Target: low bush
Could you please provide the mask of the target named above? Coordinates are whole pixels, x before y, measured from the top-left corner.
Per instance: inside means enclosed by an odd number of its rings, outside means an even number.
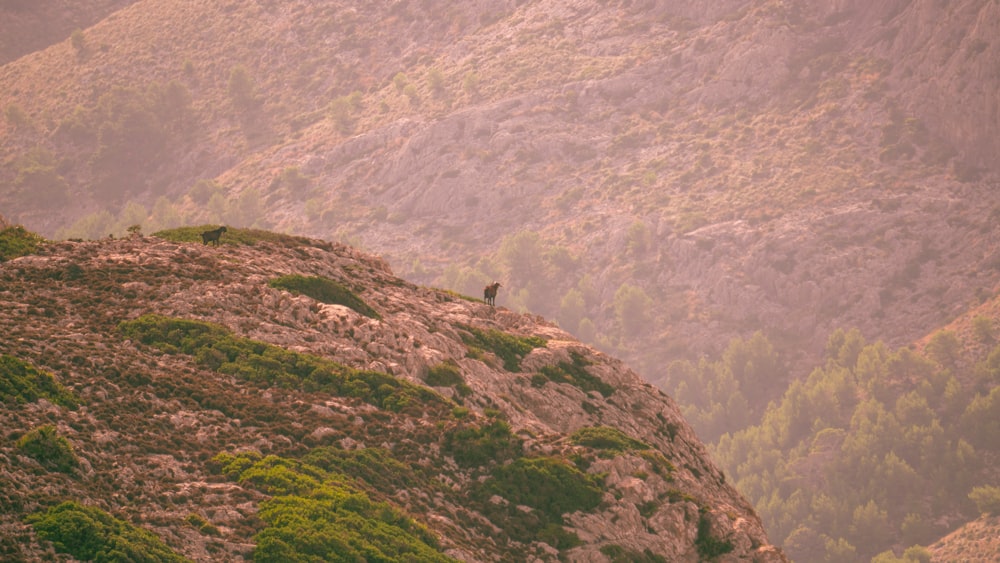
[[[579,388],[586,393],[595,390],[605,397],[610,397],[615,391],[615,387],[588,372],[585,368],[591,363],[578,353],[572,353],[573,363],[561,362],[554,366],[546,366],[540,369],[538,374],[532,378],[532,385],[540,387],[548,381],[559,383],[567,383]]]
[[[471,355],[475,355],[476,351],[488,351],[502,359],[505,370],[513,372],[520,372],[520,361],[535,348],[544,347],[547,341],[539,337],[519,337],[500,331],[492,329],[483,331],[472,327],[463,327],[467,332],[462,333],[463,342],[469,347]]]
[[[71,445],[67,439],[59,434],[54,425],[43,425],[28,432],[16,442],[17,449],[24,454],[34,459],[47,469],[65,473],[71,472],[79,463]]]
[[[980,486],[972,489],[968,496],[974,502],[981,513],[989,514],[995,516],[1000,514],[1000,487],[992,486]]]
[[[521,454],[521,442],[512,434],[509,424],[502,420],[494,419],[487,424],[482,426],[471,425],[458,428],[449,432],[445,436],[442,448],[443,453],[452,456],[457,464],[467,468],[484,466],[491,463],[502,463]]]
[[[44,239],[38,235],[27,230],[21,226],[13,226],[0,230],[0,262],[35,253],[40,245],[44,242]]]
[[[450,562],[454,560],[440,552],[438,540],[427,528],[399,509],[385,502],[376,502],[354,485],[351,477],[334,468],[346,465],[357,468],[349,453],[325,447],[310,454],[309,461],[298,461],[272,456],[262,457],[258,454],[220,454],[214,461],[228,477],[277,496],[260,504],[259,517],[267,526],[255,536],[256,546],[253,555],[254,561],[372,561],[395,562],[409,561]],[[394,465],[383,452],[370,452],[369,459],[376,459],[383,465]],[[310,461],[329,466],[330,471]]]
[[[381,372],[358,370],[320,357],[299,353],[262,342],[235,336],[225,327],[213,323],[148,314],[131,321],[122,322],[118,329],[127,337],[170,353],[182,353],[193,356],[198,363],[218,372],[236,376],[259,385],[299,389],[307,392],[322,391],[357,398],[379,407],[396,412],[433,405],[444,406],[446,401],[439,395],[428,389],[408,383]]]
[[[711,535],[711,523],[704,508],[702,508],[698,526],[695,544],[698,552],[701,556],[703,560],[711,560],[721,555],[731,552],[734,548],[733,544],[727,540],[721,540]]]
[[[380,315],[349,289],[336,281],[324,277],[314,276],[310,277],[298,275],[289,275],[269,280],[269,287],[284,289],[291,292],[305,295],[323,303],[343,305],[365,316],[376,319],[381,319]]]
[[[29,515],[26,520],[33,527],[40,538],[51,542],[57,552],[67,554],[81,561],[115,562],[122,561],[140,561],[169,563],[190,561],[174,552],[152,533],[116,518],[97,508],[82,505],[72,501],[67,501],[46,511]]]
[[[9,404],[32,403],[43,397],[54,404],[73,409],[79,404],[79,399],[72,393],[56,381],[52,374],[39,370],[27,363],[7,355],[0,355],[0,401]]]
[[[634,450],[647,450],[651,448],[648,444],[632,438],[615,428],[605,426],[580,428],[570,436],[571,441],[576,444],[585,446],[600,450],[609,450],[615,452],[624,452]]]
[[[496,494],[516,505],[524,505],[538,510],[554,522],[561,522],[562,514],[577,511],[590,511],[597,507],[601,501],[603,490],[599,477],[585,474],[569,463],[561,459],[549,457],[538,457],[534,458],[520,458],[509,464],[499,466],[493,471],[492,478],[483,484],[485,491],[491,494]]]

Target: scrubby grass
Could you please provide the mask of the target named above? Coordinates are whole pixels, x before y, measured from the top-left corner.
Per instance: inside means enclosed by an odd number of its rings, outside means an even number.
[[[569,437],[573,443],[601,450],[608,450],[614,452],[623,452],[635,450],[649,450],[651,447],[643,442],[632,438],[615,428],[604,426],[580,428]]]
[[[368,561],[401,562],[405,561],[450,562],[454,560],[440,552],[438,540],[427,528],[399,509],[385,502],[377,502],[355,485],[352,476],[339,470],[360,470],[367,474],[378,467],[398,471],[400,462],[393,460],[384,451],[361,456],[377,461],[376,468],[364,468],[349,453],[328,448],[312,453],[306,462],[252,453],[235,455],[224,453],[214,459],[224,474],[232,479],[276,496],[261,504],[258,516],[267,526],[254,537],[257,544],[253,555],[254,561]]]
[[[67,501],[46,511],[29,515],[26,519],[34,528],[40,538],[52,542],[56,552],[67,554],[81,561],[102,561],[106,562],[133,561],[172,563],[188,562],[189,560],[175,553],[156,536],[149,532],[116,518],[97,508],[83,505],[73,501]]]
[[[324,277],[314,276],[309,277],[295,274],[283,276],[269,281],[269,286],[305,295],[323,303],[343,305],[365,316],[376,319],[382,319],[378,313],[348,288],[337,282]]]
[[[219,240],[220,244],[253,246],[258,243],[264,242],[291,248],[297,247],[310,246],[326,247],[328,245],[303,237],[290,235],[257,229],[247,229],[228,227]],[[201,225],[175,228],[155,232],[152,236],[176,242],[203,243],[201,235],[203,232],[216,229],[219,225]]]
[[[52,374],[39,370],[27,363],[8,355],[0,355],[0,401],[9,405],[35,402],[39,399],[44,398],[55,404],[72,409],[76,408],[79,402],[78,398],[56,381]]]
[[[520,361],[535,348],[544,347],[547,341],[539,337],[519,337],[500,331],[492,329],[483,331],[472,327],[462,327],[468,332],[463,332],[461,336],[463,341],[469,349],[471,357],[481,357],[483,350],[496,354],[502,361],[505,369],[512,372],[520,372]]]
[[[397,412],[409,409],[421,410],[423,406],[446,403],[444,399],[432,391],[397,379],[391,375],[379,372],[354,369],[324,358],[295,352],[262,342],[236,336],[223,326],[206,322],[148,314],[134,320],[120,323],[119,329],[122,334],[144,344],[156,347],[168,353],[181,353],[193,356],[198,363],[210,369],[239,377],[259,385],[298,389],[305,391],[324,391],[344,396],[355,397],[381,408]]]
[[[541,387],[548,381],[571,384],[585,392],[596,391],[605,397],[610,397],[615,391],[615,387],[590,374],[585,368],[591,363],[578,353],[572,353],[573,363],[561,362],[555,366],[546,366],[540,369],[538,374],[532,376],[532,384],[537,387]]]
[[[47,469],[64,473],[68,473],[78,466],[79,462],[69,441],[64,437],[60,435],[54,425],[43,425],[28,432],[16,442],[17,449],[22,453],[34,459]]]
[[[534,458],[520,458],[509,464],[499,466],[494,470],[492,478],[483,485],[490,493],[499,495],[516,505],[525,505],[540,511],[553,521],[560,522],[563,514],[578,511],[591,511],[599,505],[603,491],[599,478],[584,473],[569,463],[561,459],[549,457],[538,457]]]
[[[27,230],[21,226],[13,226],[0,230],[0,262],[35,253],[40,245],[46,241],[40,236]]]

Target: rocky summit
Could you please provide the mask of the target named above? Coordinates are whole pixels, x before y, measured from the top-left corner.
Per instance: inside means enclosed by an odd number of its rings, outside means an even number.
[[[209,227],[95,241],[43,243],[31,254],[0,263],[0,428],[0,559],[32,561],[112,557],[166,561],[294,561],[337,560],[400,561],[786,561],[780,549],[770,545],[757,515],[714,464],[670,397],[643,381],[623,363],[583,344],[552,323],[448,291],[414,285],[395,277],[384,261],[344,245],[253,230],[229,229],[217,244],[204,244],[198,235]]]

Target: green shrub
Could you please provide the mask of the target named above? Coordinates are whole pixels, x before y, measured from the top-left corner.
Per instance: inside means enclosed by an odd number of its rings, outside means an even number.
[[[708,517],[705,509],[701,509],[701,515],[699,521],[695,543],[698,553],[702,556],[702,560],[711,560],[721,555],[731,552],[735,547],[727,540],[720,540],[711,535],[711,523]]]
[[[494,419],[484,426],[471,426],[461,427],[447,433],[441,450],[455,459],[456,463],[463,467],[478,467],[493,463],[501,463],[521,454],[521,442],[512,434],[509,424],[502,420]]]
[[[470,355],[474,355],[478,351],[485,350],[493,353],[503,360],[504,367],[507,371],[520,372],[520,360],[535,348],[543,347],[547,344],[544,339],[537,337],[520,337],[492,329],[484,331],[471,327],[463,327],[467,332],[462,334],[463,342],[470,348]]]
[[[428,373],[425,379],[426,384],[433,387],[453,387],[460,396],[467,396],[472,393],[471,389],[465,382],[462,376],[458,365],[453,360],[449,359],[428,369]]]
[[[332,473],[341,473],[349,476],[358,482],[390,496],[400,490],[418,486],[418,478],[409,466],[395,458],[390,451],[382,448],[363,448],[355,450],[346,450],[334,447],[321,447],[313,450],[303,457],[303,462]]]
[[[968,496],[976,505],[980,512],[995,516],[1000,514],[1000,487],[992,486],[980,486],[972,489]]]
[[[0,262],[35,253],[40,245],[44,242],[43,238],[36,234],[26,230],[21,226],[13,226],[0,230]]]
[[[380,315],[349,289],[337,282],[323,277],[315,276],[309,277],[298,275],[288,275],[270,280],[269,286],[305,295],[323,303],[343,305],[365,316],[376,319],[381,319]]]
[[[638,440],[631,438],[618,429],[605,426],[580,428],[569,437],[573,443],[601,450],[608,450],[616,452],[623,452],[633,450],[649,450],[650,446]]]
[[[575,352],[571,354],[573,359],[573,363],[561,362],[554,366],[545,366],[539,370],[540,377],[532,377],[532,385],[539,387],[544,385],[546,381],[571,384],[585,392],[596,391],[605,397],[610,397],[615,391],[615,387],[588,372],[585,368],[591,363],[581,355]]]
[[[428,389],[411,384],[381,372],[357,370],[320,357],[299,353],[258,341],[234,336],[227,328],[212,323],[147,314],[134,320],[120,323],[119,330],[126,336],[144,344],[156,347],[168,353],[183,353],[193,356],[199,364],[218,372],[236,376],[259,385],[301,389],[308,392],[323,391],[345,396],[355,397],[381,408],[398,412],[413,407],[432,405],[444,406],[446,400]]]
[[[43,397],[55,404],[72,409],[76,408],[79,402],[78,398],[57,382],[52,374],[39,370],[27,363],[7,355],[0,355],[0,401],[7,403],[32,403]]]
[[[555,522],[561,522],[561,514],[578,511],[590,511],[597,507],[601,501],[603,490],[598,478],[585,474],[564,460],[550,457],[539,457],[535,458],[520,458],[509,464],[498,466],[494,471],[491,479],[483,485],[487,493],[500,495],[515,505],[524,505],[536,509]]]
[[[44,512],[29,515],[26,520],[33,527],[40,538],[51,542],[57,552],[67,554],[82,561],[116,562],[121,561],[168,562],[185,562],[189,560],[175,553],[156,536],[149,532],[118,519],[97,508],[85,506],[73,501],[67,501]]]
[[[541,529],[536,536],[536,539],[560,550],[565,550],[582,545],[582,541],[575,533],[568,531],[558,524],[550,523]]]
[[[461,375],[458,365],[452,360],[448,360],[431,367],[428,371],[425,381],[428,385],[441,387],[455,385],[465,383]]]
[[[43,425],[28,432],[17,441],[16,446],[18,450],[37,461],[45,468],[60,472],[67,473],[73,470],[79,463],[71,445],[67,439],[59,434],[54,425]]]
[[[375,460],[382,470],[399,468],[385,451],[370,451],[352,459],[352,453],[325,447],[309,454],[308,460],[298,461],[273,456],[261,457],[257,454],[220,454],[214,460],[230,478],[277,496],[261,504],[258,516],[267,526],[255,536],[256,546],[253,555],[254,561],[406,561],[449,562],[453,560],[440,552],[437,538],[425,527],[389,503],[374,501],[351,483],[351,478],[340,472],[339,468],[360,469],[370,475],[377,467],[361,468],[368,461]]]

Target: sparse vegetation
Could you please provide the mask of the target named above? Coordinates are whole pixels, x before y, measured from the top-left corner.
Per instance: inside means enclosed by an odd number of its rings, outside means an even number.
[[[542,386],[548,381],[559,383],[567,383],[576,387],[587,393],[596,391],[605,397],[609,397],[615,393],[615,387],[603,381],[599,378],[589,373],[586,368],[590,363],[580,354],[576,352],[571,352],[573,363],[561,362],[554,366],[546,366],[540,369],[538,374],[532,378],[534,386]]]
[[[357,398],[379,407],[394,411],[413,409],[418,411],[445,402],[442,398],[427,389],[412,385],[380,372],[356,370],[326,359],[299,353],[261,342],[235,336],[224,326],[206,322],[153,315],[145,315],[134,320],[121,323],[119,329],[123,335],[146,345],[154,346],[168,353],[182,353],[192,356],[199,364],[222,373],[234,375],[258,385],[307,390],[311,391],[322,390],[344,396]]]
[[[465,327],[465,331],[462,336],[463,341],[469,348],[471,356],[475,357],[485,351],[495,354],[502,360],[504,369],[513,372],[520,372],[520,360],[535,348],[545,346],[545,340],[538,337],[520,337],[492,329],[484,331],[473,327]]]
[[[380,315],[349,289],[336,281],[318,276],[306,276],[291,274],[270,280],[269,285],[274,288],[278,288],[305,295],[324,303],[343,305],[365,316],[376,319],[381,319]]]
[[[289,248],[309,246],[328,246],[327,244],[313,241],[304,237],[296,236],[256,229],[234,228],[227,227],[226,235],[220,239],[220,243],[224,244],[253,246],[262,243],[267,243]],[[178,242],[202,243],[201,233],[210,230],[215,229],[218,225],[201,225],[168,229],[152,233],[157,237]]]
[[[595,449],[616,452],[625,452],[633,450],[649,450],[650,446],[641,441],[632,438],[615,428],[604,426],[598,427],[587,427],[579,429],[570,436],[571,441],[576,444],[590,447]]]

